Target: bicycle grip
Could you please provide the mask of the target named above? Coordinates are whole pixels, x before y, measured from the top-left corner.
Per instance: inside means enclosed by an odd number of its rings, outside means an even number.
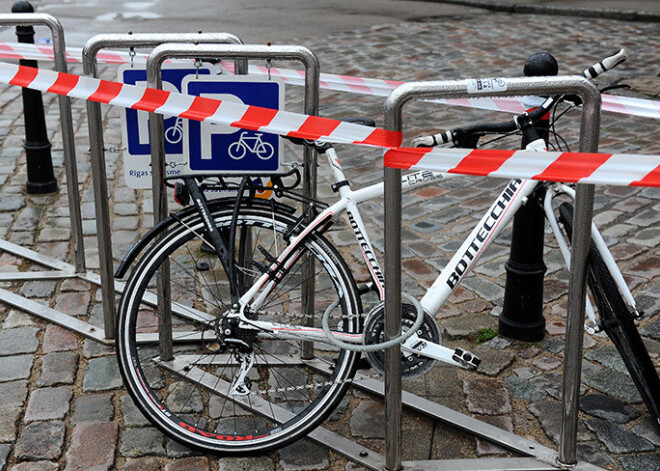
[[[624,48],[614,54],[605,58],[599,62],[588,68],[581,74],[588,79],[593,79],[605,72],[619,65],[627,60],[627,52]]]
[[[434,147],[442,143],[446,143],[453,142],[453,136],[451,131],[445,131],[429,136],[423,136],[416,138],[414,138],[411,142],[412,147]]]

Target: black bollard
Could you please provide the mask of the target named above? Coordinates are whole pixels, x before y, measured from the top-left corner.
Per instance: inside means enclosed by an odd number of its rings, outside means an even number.
[[[503,310],[499,318],[498,330],[500,335],[523,341],[538,341],[543,339],[545,334],[545,319],[542,314],[543,306],[543,281],[546,268],[543,259],[545,215],[542,206],[543,194],[535,193],[529,199],[527,203],[519,209],[514,218],[511,244],[510,257],[505,266],[507,275],[506,280]],[[524,68],[524,76],[544,76],[557,75],[558,68],[556,60],[549,53],[538,53],[529,57]],[[537,129],[540,137],[547,141],[549,120],[543,119]],[[522,149],[529,143],[522,141]],[[537,192],[544,190],[540,188]]]
[[[24,118],[26,138],[24,146],[26,151],[27,167],[27,180],[26,189],[28,194],[43,194],[57,191],[58,187],[54,174],[51,153],[51,145],[48,139],[44,113],[42,95],[40,91],[23,88],[22,93],[24,108]],[[16,26],[16,33],[19,42],[34,44],[34,28],[30,26]],[[34,9],[29,2],[20,0],[14,3],[12,7],[12,13],[33,13]],[[21,66],[38,67],[37,61],[31,60],[19,60]]]

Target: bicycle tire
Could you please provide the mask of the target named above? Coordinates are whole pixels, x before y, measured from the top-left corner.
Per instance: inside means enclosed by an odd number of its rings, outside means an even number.
[[[255,152],[259,159],[263,160],[267,160],[273,157],[275,151],[273,145],[267,142],[263,142],[255,148]]]
[[[244,158],[246,154],[246,150],[244,145],[240,141],[232,143],[227,150],[228,154],[232,159],[236,160],[240,160]]]
[[[590,246],[587,262],[587,280],[601,319],[601,326],[617,349],[625,364],[635,385],[639,392],[656,427],[660,432],[660,379],[641,337],[634,323],[633,316],[618,289],[606,265],[592,239]],[[559,219],[564,225],[570,240],[572,234],[572,226],[574,210],[572,205],[568,203],[562,203],[559,208]]]
[[[207,323],[177,317],[172,322],[174,333],[184,340],[192,339],[194,333],[202,339],[175,344],[175,357],[178,362],[186,355],[200,355],[190,368],[174,367],[172,371],[157,362],[158,335],[152,335],[151,343],[143,344],[139,335],[154,331],[158,322],[157,315],[140,301],[147,290],[155,285],[158,269],[165,260],[169,260],[171,269],[172,300],[221,319],[222,300],[229,290],[219,260],[201,249],[198,236],[204,229],[202,221],[196,213],[162,234],[162,238],[151,245],[137,263],[128,280],[119,307],[117,326],[117,352],[120,369],[127,389],[141,412],[166,435],[187,446],[207,452],[246,454],[263,453],[286,445],[306,435],[332,412],[346,393],[357,366],[360,355],[317,342],[313,343],[315,360],[331,367],[332,375],[325,379],[307,363],[284,364],[298,354],[301,342],[256,339],[245,340],[253,343],[255,354],[260,363],[250,370],[251,394],[238,397],[228,395],[229,383],[237,377],[231,359],[217,349],[218,338]],[[262,313],[260,319],[290,323],[301,322],[298,299],[301,289],[300,266],[306,257],[314,256],[316,280],[314,324],[319,325],[324,311],[338,296],[341,300],[334,316],[334,328],[353,333],[361,332],[361,303],[355,282],[348,267],[335,248],[321,235],[310,232],[295,263],[279,281],[265,309],[278,309],[281,314]],[[270,213],[267,209],[243,208],[238,218],[239,229],[250,228],[252,246],[265,248],[253,250],[254,258],[269,259],[264,251],[273,252],[295,222],[290,216]],[[212,215],[221,231],[230,224],[233,205],[211,204]],[[250,278],[253,274],[252,257],[247,257],[239,268]],[[264,237],[277,237],[267,247]],[[211,388],[222,389],[219,394],[211,394]],[[256,261],[269,267],[267,260]],[[204,382],[208,385],[201,388],[197,382]],[[197,380],[190,378],[197,373]]]

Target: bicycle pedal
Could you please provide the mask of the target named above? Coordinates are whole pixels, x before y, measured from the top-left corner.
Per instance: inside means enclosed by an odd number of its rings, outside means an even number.
[[[457,362],[461,364],[462,367],[472,370],[476,370],[480,363],[481,363],[481,359],[476,356],[472,353],[464,350],[460,348],[457,348],[454,353],[452,359]]]

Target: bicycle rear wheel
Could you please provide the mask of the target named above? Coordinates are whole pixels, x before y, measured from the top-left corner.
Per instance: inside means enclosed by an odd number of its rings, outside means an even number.
[[[205,227],[197,214],[185,219],[162,235],[161,239],[148,248],[130,275],[119,308],[117,338],[117,350],[120,367],[127,389],[144,415],[168,436],[191,447],[218,453],[262,453],[285,445],[307,434],[330,414],[345,394],[356,368],[359,355],[318,342],[312,344],[312,359],[301,359],[301,340],[280,340],[253,330],[237,329],[224,318],[229,302],[229,281],[217,258],[203,249],[200,239]],[[281,278],[258,312],[247,314],[250,318],[292,325],[319,325],[324,311],[339,299],[339,304],[332,312],[333,328],[352,333],[360,332],[360,302],[355,283],[345,263],[325,238],[312,232],[307,236],[294,265],[278,274]],[[244,284],[248,287],[286,246],[285,236],[295,222],[292,218],[256,208],[241,209],[237,224],[238,266]],[[161,265],[168,260],[170,265],[171,299],[166,300],[178,315],[173,316],[174,358],[162,360],[159,355],[158,312],[142,301],[154,296],[156,281],[162,276]],[[309,256],[315,260],[316,289],[313,313],[302,313],[300,306],[303,286],[302,264]],[[210,210],[221,233],[230,226],[233,207],[217,205]],[[254,352],[254,363],[243,382],[242,394],[230,391],[240,375],[240,357]],[[313,364],[329,367],[333,374],[328,378],[320,374]],[[229,328],[234,343],[228,344],[225,334]]]
[[[588,285],[592,294],[599,313],[601,326],[618,350],[659,432],[660,430],[660,380],[646,348],[633,320],[633,315],[621,295],[606,265],[592,240],[590,247],[587,263],[587,275]],[[559,208],[559,219],[563,224],[570,239],[572,234],[574,207],[568,203],[562,203]]]

